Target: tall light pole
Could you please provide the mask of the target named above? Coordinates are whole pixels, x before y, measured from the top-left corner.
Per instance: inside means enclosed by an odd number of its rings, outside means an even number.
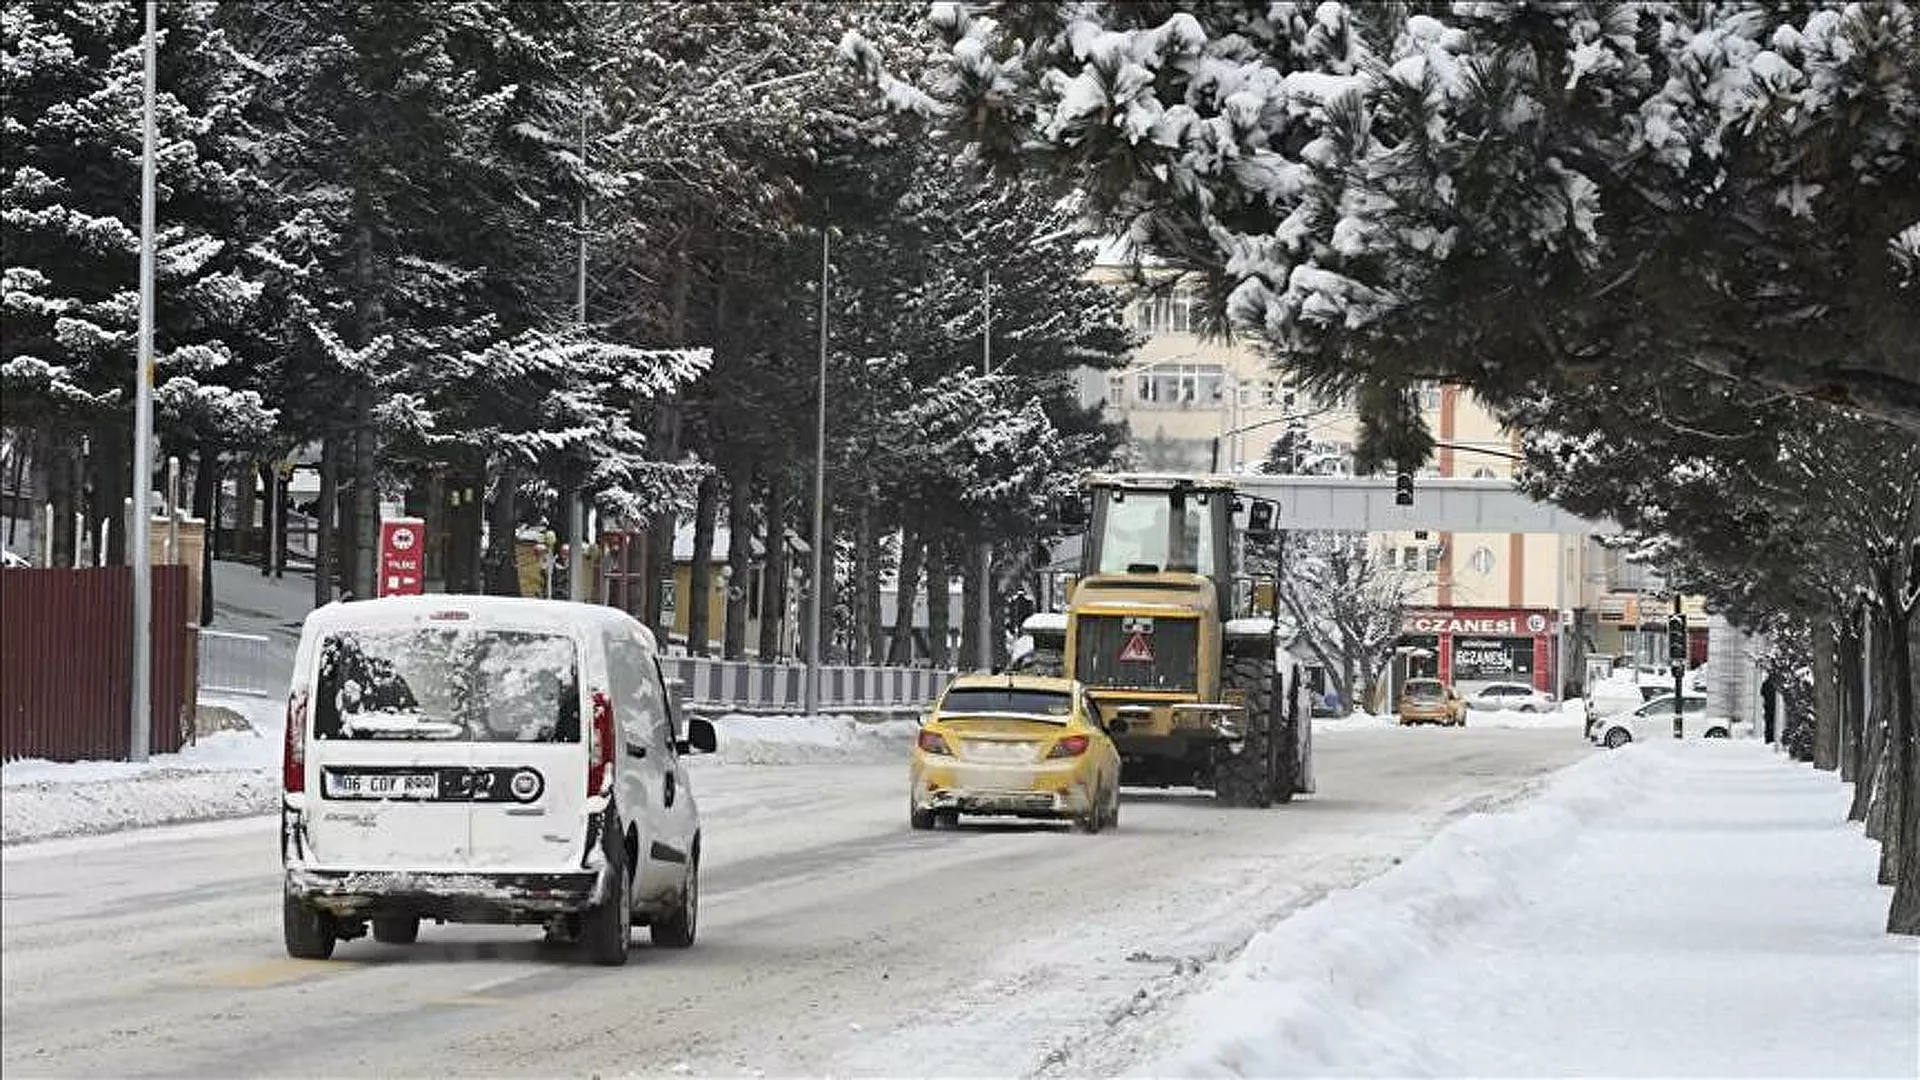
[[[580,177],[576,227],[577,235],[576,320],[583,333],[587,320],[587,274],[588,258],[586,164],[587,144],[587,119],[584,99],[580,111],[578,141]],[[570,541],[568,598],[577,602],[588,601],[585,550],[586,513],[584,496],[579,486],[574,486],[568,493],[569,534]]]
[[[805,711],[809,716],[819,713],[822,646],[822,615],[827,585],[825,580],[824,493],[827,407],[828,293],[830,266],[830,226],[823,223],[821,256],[816,433],[816,463],[814,481],[811,597],[808,616],[810,629],[805,690]],[[768,545],[770,558],[785,538],[770,538]]]
[[[976,635],[976,667],[982,671],[992,671],[993,665],[991,602],[991,567],[992,545],[990,538],[983,538],[976,549],[977,570],[980,592],[977,602]],[[991,270],[983,270],[983,374],[992,375],[992,299]]]
[[[152,406],[156,136],[157,0],[147,0],[145,7],[144,65],[142,120],[141,224],[133,460],[132,509],[129,538],[132,573],[132,673],[129,760],[146,762],[150,748],[151,698],[151,571],[149,490],[152,482]]]

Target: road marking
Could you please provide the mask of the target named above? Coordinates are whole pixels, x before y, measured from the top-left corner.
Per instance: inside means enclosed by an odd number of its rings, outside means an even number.
[[[520,972],[482,981],[465,987],[465,993],[469,995],[482,994],[486,991],[491,990],[544,973],[544,969]]]
[[[258,964],[211,973],[201,981],[209,985],[240,988],[264,988],[360,967],[360,963],[348,961],[299,960],[290,958],[263,962]]]
[[[461,995],[452,997],[428,999],[428,1004],[439,1005],[470,1006],[487,1006],[498,1005],[507,1003],[507,999],[472,995]]]

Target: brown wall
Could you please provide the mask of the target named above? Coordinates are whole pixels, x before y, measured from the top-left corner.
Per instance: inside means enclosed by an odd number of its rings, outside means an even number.
[[[125,759],[129,752],[132,570],[126,566],[92,569],[12,569],[0,571],[0,758],[41,757],[54,760]],[[154,566],[151,749],[155,754],[176,751],[183,743],[182,720],[193,701],[193,632],[189,625],[192,600],[187,566]]]

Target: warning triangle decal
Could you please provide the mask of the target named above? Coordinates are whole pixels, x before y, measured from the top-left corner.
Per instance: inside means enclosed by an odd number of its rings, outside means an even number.
[[[1151,663],[1154,658],[1149,640],[1145,634],[1135,631],[1119,654],[1119,662]]]

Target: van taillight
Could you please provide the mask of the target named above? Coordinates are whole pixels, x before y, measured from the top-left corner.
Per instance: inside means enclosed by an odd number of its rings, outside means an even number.
[[[307,703],[307,694],[297,693],[289,696],[286,714],[283,753],[283,790],[288,793],[300,793],[304,791],[304,749]]]
[[[610,700],[603,692],[597,691],[592,695],[592,727],[590,732],[587,759],[586,794],[590,797],[600,794],[612,772],[615,745],[613,712]]]

